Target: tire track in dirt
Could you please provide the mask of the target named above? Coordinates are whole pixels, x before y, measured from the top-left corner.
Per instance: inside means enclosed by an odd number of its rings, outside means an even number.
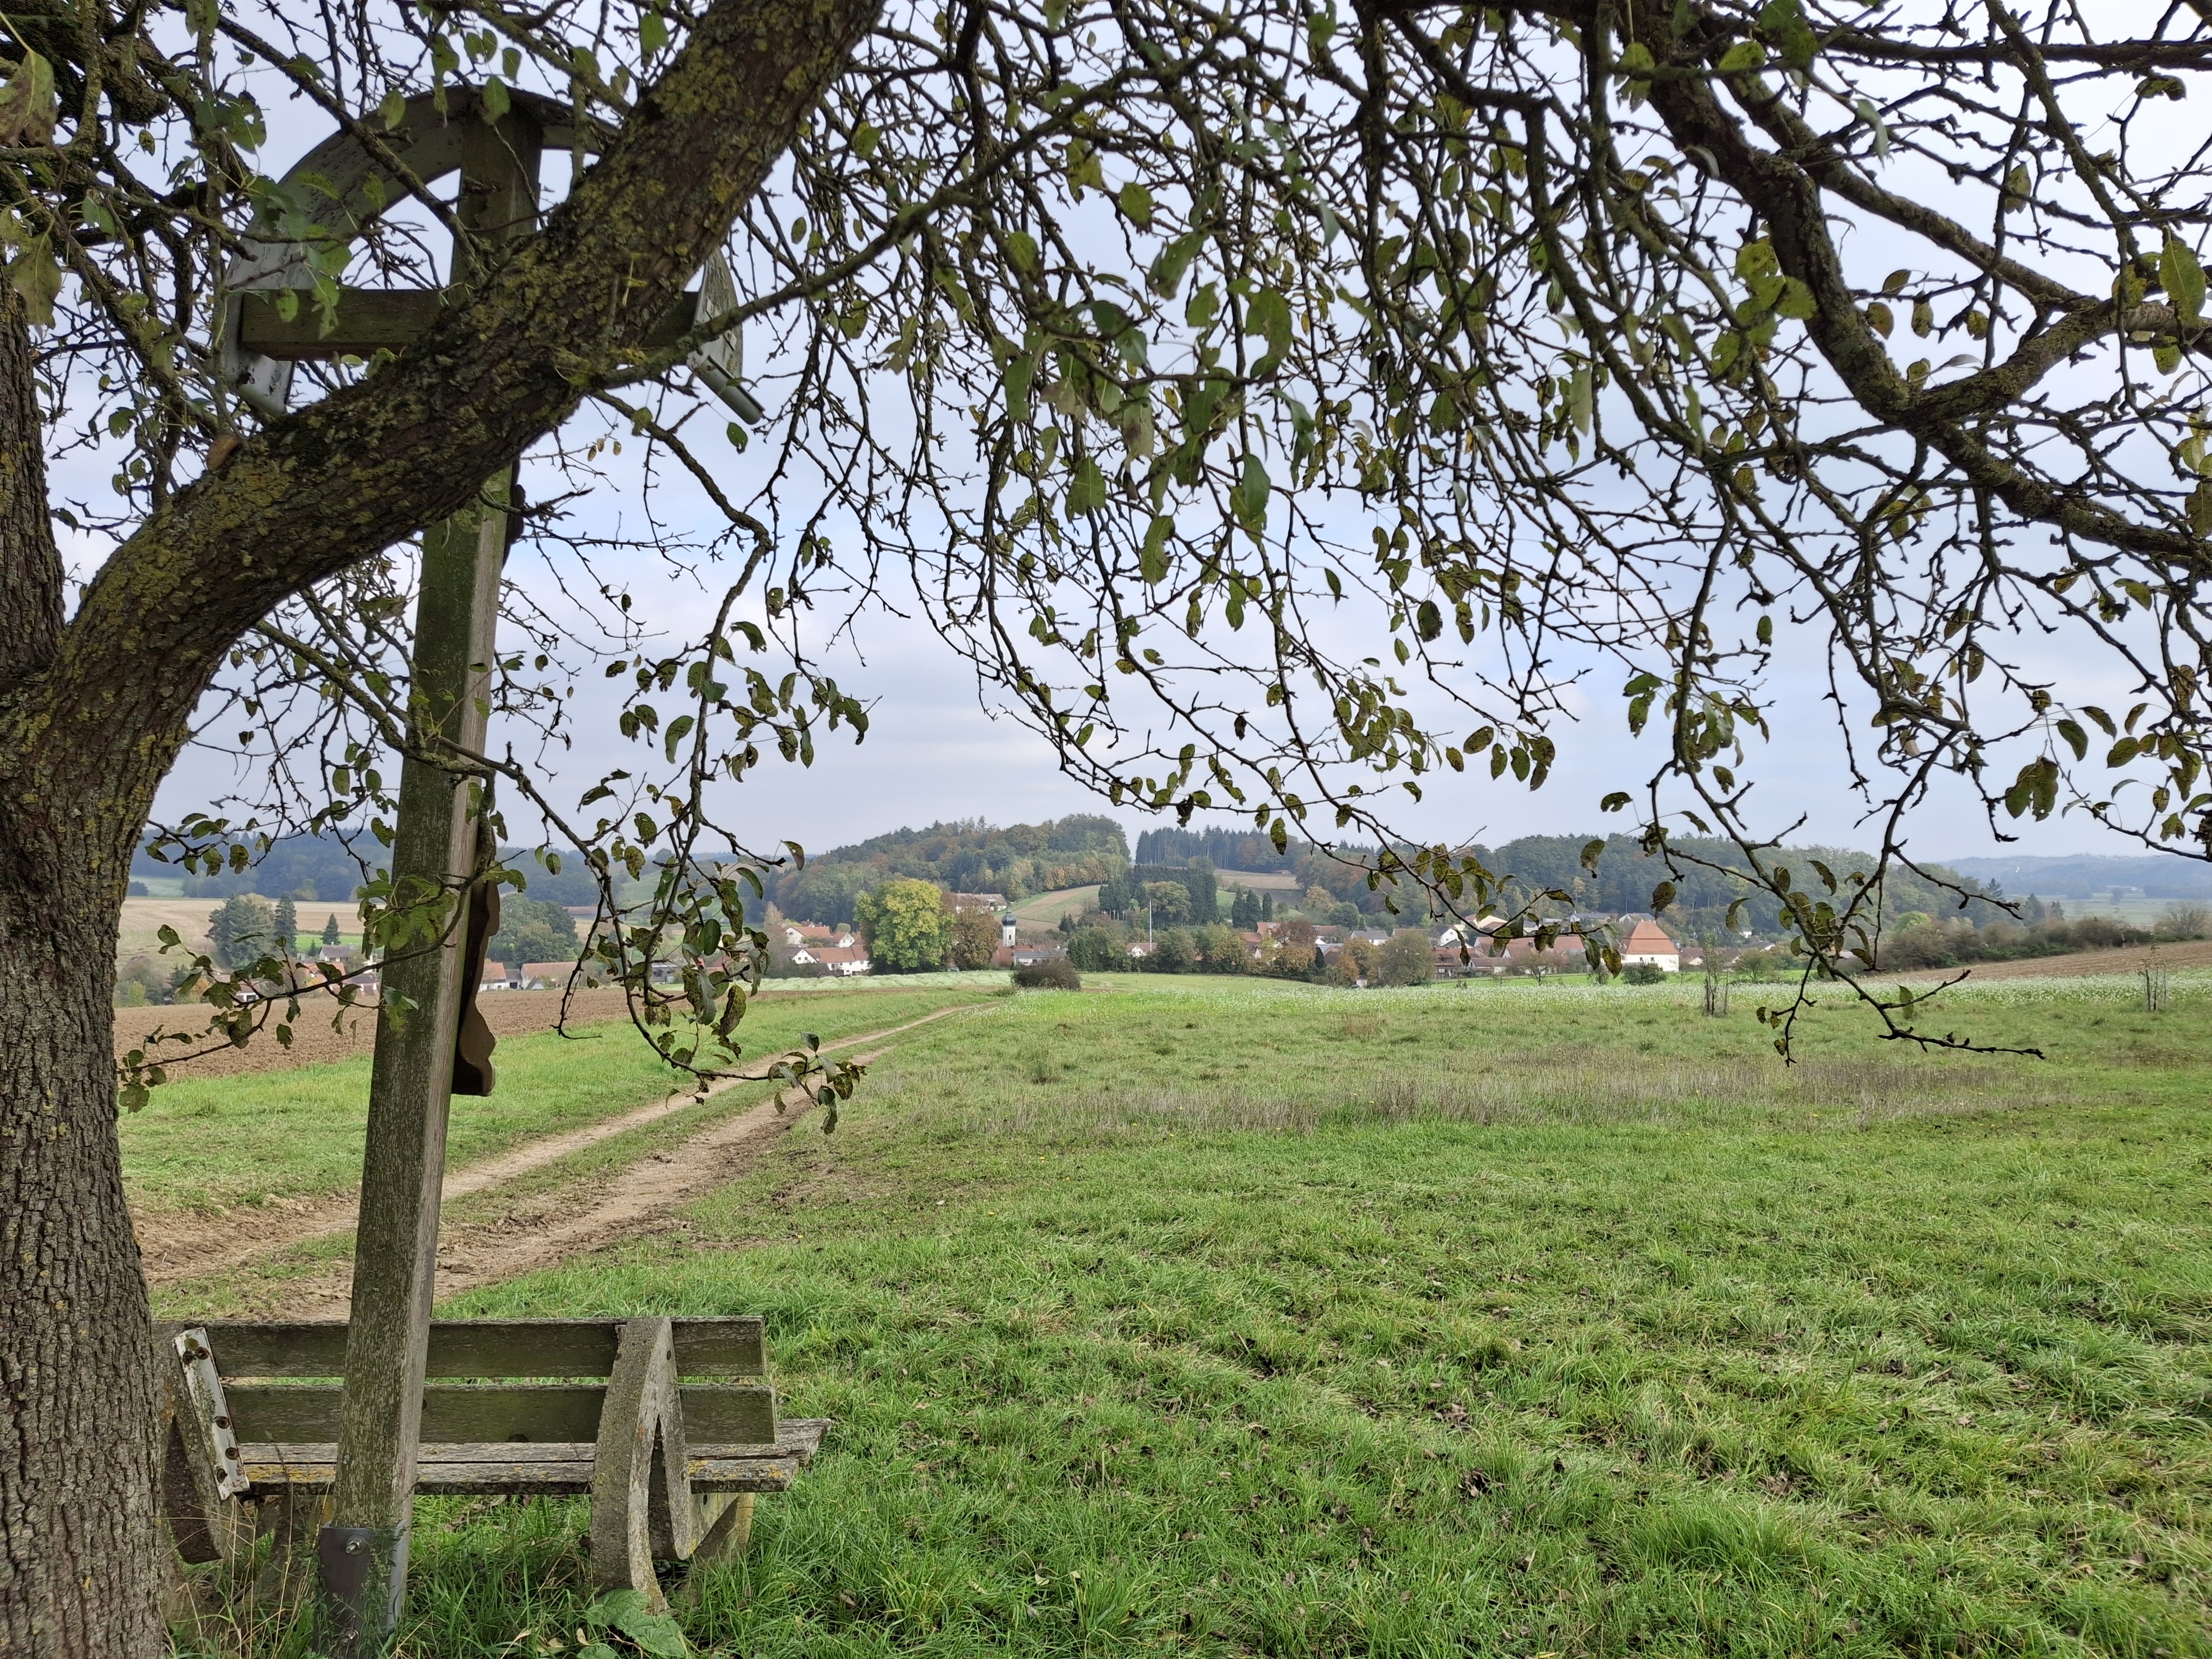
[[[287,1212],[205,1218],[157,1217],[141,1219],[137,1226],[143,1267],[149,1285],[161,1286],[230,1271],[283,1249],[349,1230],[357,1221],[357,1194],[298,1205]],[[702,1096],[686,1091],[575,1130],[535,1139],[465,1170],[448,1172],[442,1188],[442,1203],[490,1189],[623,1133],[665,1120],[703,1103]],[[761,1136],[761,1124],[788,1125],[805,1112],[777,1112],[778,1102],[792,1092],[787,1089],[749,1110],[683,1143],[677,1152],[715,1155],[724,1146],[719,1138],[744,1124],[754,1126],[738,1142]],[[976,1006],[964,1002],[883,1030],[860,1034],[823,1044],[821,1053],[829,1054],[883,1040]],[[709,1086],[706,1101],[743,1085],[744,1079],[726,1079]],[[863,1064],[890,1050],[882,1048],[856,1058]],[[649,1158],[637,1170],[673,1154]]]
[[[551,1195],[533,1212],[486,1224],[442,1228],[435,1283],[437,1298],[555,1265],[568,1257],[663,1230],[680,1206],[709,1194],[749,1172],[781,1135],[814,1109],[811,1097],[787,1091],[622,1170],[598,1188],[594,1200],[579,1209],[566,1196]],[[261,1316],[289,1319],[343,1317],[349,1309],[351,1263],[349,1257],[310,1276],[287,1281]],[[892,1051],[889,1045],[856,1057],[867,1064]]]

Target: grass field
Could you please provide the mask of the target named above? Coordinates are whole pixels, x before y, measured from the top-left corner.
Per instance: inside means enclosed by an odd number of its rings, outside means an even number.
[[[1117,978],[1109,991],[1019,995],[979,1018],[916,1031],[866,1084],[835,1138],[794,1133],[764,1169],[693,1211],[690,1230],[468,1296],[455,1314],[764,1313],[787,1412],[836,1418],[830,1448],[787,1498],[763,1501],[752,1553],[703,1579],[685,1620],[698,1651],[755,1656],[1035,1655],[2212,1655],[2212,1150],[2205,1138],[2212,987],[2178,977],[2173,1012],[2145,1016],[2124,981],[2019,981],[1960,998],[1938,1024],[2050,1055],[1926,1062],[1871,1043],[1856,1020],[1822,1010],[1793,1073],[1775,1066],[1742,987],[1734,1018],[1702,1018],[1688,989],[1495,983],[1358,994],[1262,982]],[[536,1654],[571,1641],[584,1601],[580,1506],[422,1504],[407,1651],[427,1656]],[[305,1652],[299,1632],[241,1602],[250,1640],[211,1621],[181,1651]]]
[[[325,1065],[204,1080],[185,1077],[155,1090],[149,1106],[120,1122],[125,1186],[135,1211],[211,1211],[343,1191],[358,1180],[370,1066],[367,1055]],[[496,1053],[498,1086],[488,1098],[456,1097],[450,1118],[448,1163],[458,1169],[535,1136],[557,1133],[666,1096],[685,1086],[685,1077],[658,1061],[631,1028],[617,1024],[572,1038],[550,1033],[501,1039]],[[893,1025],[958,999],[958,992],[934,988],[873,995],[774,994],[757,1001],[743,1030],[748,1067],[793,1045],[810,1030],[826,1041]]]

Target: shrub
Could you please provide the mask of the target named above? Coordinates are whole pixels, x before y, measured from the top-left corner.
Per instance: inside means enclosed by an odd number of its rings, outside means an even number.
[[[2199,939],[2212,932],[2212,908],[2199,902],[2183,900],[2166,904],[2156,931],[2164,937],[2179,939]]]
[[[1417,931],[1399,932],[1380,947],[1376,958],[1376,976],[1384,986],[1401,987],[1425,984],[1434,978],[1435,960],[1433,949],[1425,933]]]
[[[1643,986],[1653,985],[1664,982],[1668,976],[1665,971],[1655,963],[1641,962],[1626,964],[1620,976],[1624,983]]]
[[[1100,927],[1086,927],[1080,928],[1069,938],[1066,959],[1077,970],[1103,971],[1130,964],[1125,949],[1114,935]]]
[[[1952,965],[1958,960],[1953,940],[1941,927],[1925,920],[1904,927],[1882,942],[1880,952],[1881,967],[1887,969],[1941,968]]]
[[[1012,980],[1016,987],[1027,989],[1080,990],[1080,975],[1074,965],[1065,957],[1048,958],[1013,970]]]

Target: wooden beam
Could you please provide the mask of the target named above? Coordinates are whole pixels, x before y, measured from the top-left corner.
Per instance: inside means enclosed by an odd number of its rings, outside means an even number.
[[[331,361],[344,356],[368,356],[379,349],[399,350],[428,330],[446,302],[443,290],[342,288],[333,316],[325,319],[308,290],[293,290],[292,316],[287,317],[278,293],[270,289],[244,295],[238,322],[240,345],[260,356],[289,361]],[[643,345],[662,349],[678,343],[696,324],[699,295],[688,292],[648,330]]]
[[[379,1659],[392,1650],[404,1599],[456,1037],[463,1001],[467,890],[477,863],[479,783],[437,757],[483,749],[507,529],[501,507],[513,498],[511,466],[485,485],[493,510],[470,509],[424,532],[410,689],[410,755],[403,764],[392,859],[395,926],[387,938],[369,1099],[331,1520],[319,1535],[318,1650],[331,1659]],[[541,134],[526,115],[515,112],[495,123],[474,119],[464,130],[457,221],[470,235],[453,249],[455,278],[465,284],[476,274],[476,244],[526,234],[535,221]]]

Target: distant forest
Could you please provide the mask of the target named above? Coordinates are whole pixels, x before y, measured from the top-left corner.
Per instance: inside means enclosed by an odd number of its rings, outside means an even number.
[[[1147,830],[1139,837],[1134,860],[1121,824],[1105,815],[1073,815],[1051,822],[998,827],[976,820],[902,830],[814,856],[803,869],[768,874],[768,893],[784,915],[802,921],[848,922],[856,897],[893,877],[916,877],[957,891],[993,891],[1016,902],[1045,891],[1115,881],[1146,866],[1147,880],[1201,860],[1216,869],[1291,872],[1301,894],[1317,887],[1378,921],[1426,920],[1428,908],[1417,892],[1367,886],[1372,848],[1346,845],[1336,859],[1297,845],[1279,854],[1263,835],[1231,830]],[[1649,910],[1653,888],[1670,874],[1630,836],[1608,836],[1594,874],[1579,863],[1588,836],[1530,836],[1471,850],[1508,880],[1504,902],[1516,905],[1550,888],[1568,893],[1570,904],[1537,903],[1539,911],[1577,910],[1610,915]],[[246,870],[184,877],[185,896],[220,898],[246,892],[323,902],[349,901],[363,878],[362,866],[340,835],[283,837]],[[2003,888],[1996,880],[1958,874],[1966,902],[1909,872],[1892,872],[1885,899],[1889,918],[1917,912],[1983,925],[2002,915]],[[2162,868],[2186,878],[2190,866],[2152,858],[2010,861],[2107,868],[2075,890],[2038,873],[2020,883],[2024,890],[2091,894],[2120,884],[2143,886],[2154,896],[2193,896],[2201,888],[2152,885]],[[1678,935],[1720,931],[1740,885],[1723,873],[1691,870],[1677,879],[1678,894],[1665,919]],[[512,849],[506,856],[529,875],[528,896],[566,906],[594,903],[597,889],[574,854],[556,877]],[[1872,856],[1849,848],[1789,848],[1784,857],[1799,887],[1825,894],[1812,862],[1825,862],[1839,879],[1872,868]],[[1741,867],[1741,854],[1723,841],[1681,838],[1677,851],[1727,867]],[[1777,902],[1763,896],[1747,902],[1738,924],[1761,937],[1779,933]],[[142,850],[132,875],[175,877],[179,867],[155,861]],[[356,837],[362,858],[374,865],[385,852],[371,837]]]
[[[222,898],[246,893],[322,902],[350,902],[366,877],[364,870],[388,866],[389,853],[373,836],[358,831],[349,838],[337,832],[277,838],[260,858],[241,869],[227,868],[215,875],[185,874],[179,865],[158,861],[143,845],[131,866],[132,878],[181,878],[183,896]],[[528,877],[528,896],[562,906],[594,904],[598,889],[576,854],[565,854],[560,874],[548,873],[531,854],[509,848],[501,855]]]
[[[1684,936],[1723,930],[1729,906],[1744,896],[1741,883],[1721,872],[1693,869],[1674,878],[1662,860],[1646,856],[1636,837],[1617,835],[1607,837],[1595,872],[1583,869],[1580,855],[1592,836],[1524,836],[1493,848],[1478,845],[1469,849],[1507,881],[1500,909],[1528,902],[1547,890],[1565,891],[1570,901],[1536,902],[1539,912],[1577,911],[1607,915],[1649,911],[1655,886],[1673,878],[1679,891],[1666,916],[1668,927]],[[1316,886],[1376,917],[1388,918],[1394,896],[1405,920],[1425,919],[1428,908],[1419,894],[1366,885],[1374,849],[1355,845],[1340,847],[1337,859],[1295,846],[1279,854],[1266,836],[1237,830],[1147,830],[1138,840],[1139,863],[1170,865],[1202,857],[1220,869],[1291,872],[1303,892]],[[1999,884],[1957,875],[1966,902],[1936,883],[1904,872],[1893,872],[1887,883],[1885,908],[1890,918],[1921,911],[1938,918],[1963,916],[1980,925],[2003,915]],[[1863,851],[1816,846],[1787,849],[1783,856],[1796,884],[1825,897],[1826,890],[1812,866],[1816,860],[1827,866],[1841,883],[1850,873],[1869,872],[1875,860]],[[1686,836],[1674,842],[1679,854],[1734,870],[1747,867],[1732,842]],[[1738,917],[1738,927],[1763,937],[1779,933],[1778,902],[1769,896],[1749,898]]]
[[[890,878],[910,877],[933,881],[952,891],[1003,893],[1011,902],[1055,890],[1110,881],[1130,864],[1128,844],[1120,823],[1102,815],[1073,815],[1042,823],[994,827],[981,820],[933,824],[922,830],[904,829],[811,857],[804,869],[778,873],[769,881],[770,896],[785,915],[798,921],[834,923],[851,920],[854,899]]]

